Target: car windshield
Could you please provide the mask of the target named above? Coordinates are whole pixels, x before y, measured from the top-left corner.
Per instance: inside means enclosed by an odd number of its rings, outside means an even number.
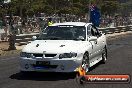
[[[86,37],[86,28],[83,26],[50,26],[48,27],[42,32],[38,38],[40,40],[80,40],[84,41]]]

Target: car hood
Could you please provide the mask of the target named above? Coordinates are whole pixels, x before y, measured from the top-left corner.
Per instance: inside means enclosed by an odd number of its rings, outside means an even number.
[[[84,48],[87,44],[86,45],[86,41],[81,41],[67,40],[37,40],[35,41],[34,41],[25,46],[22,51],[24,52],[33,53],[44,53],[42,52],[51,53],[65,53],[74,52],[78,52],[82,50],[82,49],[86,49]]]

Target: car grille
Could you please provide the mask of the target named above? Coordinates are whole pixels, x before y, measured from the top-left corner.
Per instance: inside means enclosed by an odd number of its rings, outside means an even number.
[[[57,55],[58,54],[45,54],[45,57],[53,57]]]
[[[58,54],[45,54],[45,57],[54,57]],[[43,54],[33,54],[34,57],[43,57]]]
[[[43,57],[43,54],[33,54],[33,56],[38,57]]]

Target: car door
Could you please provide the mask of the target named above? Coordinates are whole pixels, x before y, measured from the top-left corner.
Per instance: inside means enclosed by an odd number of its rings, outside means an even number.
[[[95,52],[95,56],[99,59],[102,55],[103,48],[105,47],[105,36],[99,32],[99,31],[93,24],[91,30],[95,31],[94,32],[94,35],[92,35],[97,37],[96,49]]]
[[[88,41],[89,42],[91,43],[92,49],[90,53],[89,52],[89,57],[90,63],[93,62],[97,55],[96,54],[98,48],[97,43],[97,41],[89,41],[89,39],[93,37],[98,37],[96,36],[95,35],[93,32],[92,26],[90,24],[87,29]]]

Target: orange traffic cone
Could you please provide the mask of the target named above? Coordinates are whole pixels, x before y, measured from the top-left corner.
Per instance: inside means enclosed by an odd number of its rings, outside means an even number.
[[[85,69],[80,66],[78,70],[79,74],[79,76],[85,76],[86,75],[86,71],[84,70]]]
[[[77,83],[81,84],[85,84],[84,83],[86,79],[85,78],[86,72],[82,66],[81,65],[78,69],[78,73],[76,77],[76,79]]]

